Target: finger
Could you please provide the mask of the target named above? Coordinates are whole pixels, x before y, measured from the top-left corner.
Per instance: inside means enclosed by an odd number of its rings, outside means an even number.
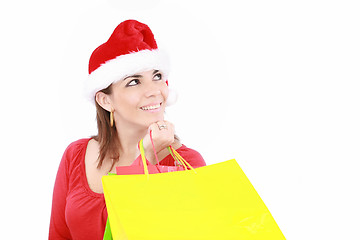
[[[175,131],[174,123],[173,125],[171,122],[165,121],[164,122],[167,127],[167,130],[174,133]]]
[[[158,121],[157,123],[159,130],[167,130],[168,128],[168,127],[165,121]]]
[[[148,131],[149,134],[150,130],[153,131],[159,130],[158,124],[157,123],[153,123],[149,126]]]

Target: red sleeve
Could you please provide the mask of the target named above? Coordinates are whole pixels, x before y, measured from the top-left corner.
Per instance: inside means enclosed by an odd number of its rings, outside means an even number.
[[[57,174],[54,187],[50,224],[49,235],[49,240],[58,240],[71,239],[71,236],[65,220],[65,213],[66,199],[68,191],[69,185],[69,159],[71,159],[72,152],[71,145],[69,145],[64,154],[61,160]]]
[[[176,150],[191,166],[196,168],[199,167],[205,166],[206,164],[203,158],[200,153],[195,150],[192,149],[187,147],[184,145],[181,146],[181,147]],[[160,163],[162,165],[174,166],[174,160],[170,154],[164,158]]]
[[[184,147],[186,148],[179,148],[177,151],[190,165],[196,168],[197,167],[207,166],[203,158],[199,152],[190,148]]]

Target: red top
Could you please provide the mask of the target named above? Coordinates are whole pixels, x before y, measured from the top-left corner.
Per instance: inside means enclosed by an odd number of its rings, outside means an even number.
[[[85,171],[85,155],[87,146],[89,139],[81,139],[70,144],[65,151],[60,163],[54,187],[52,207],[49,235],[49,239],[74,239],[78,240],[85,239],[102,239],[104,232],[107,219],[107,212],[104,198],[104,194],[96,193],[91,190],[88,184]],[[194,150],[182,145],[177,151],[180,155],[190,163],[193,167],[205,166],[205,162],[200,154]],[[174,160],[170,154],[159,163],[162,165],[174,166]]]

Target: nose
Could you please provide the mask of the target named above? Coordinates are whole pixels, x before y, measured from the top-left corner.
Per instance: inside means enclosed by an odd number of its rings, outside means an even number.
[[[151,83],[146,86],[145,95],[145,96],[149,98],[149,97],[153,97],[156,96],[161,95],[161,91],[160,86],[157,85],[159,84],[157,84],[153,82]]]

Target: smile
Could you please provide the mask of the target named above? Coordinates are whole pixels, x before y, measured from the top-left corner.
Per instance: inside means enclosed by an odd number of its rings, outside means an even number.
[[[158,104],[146,106],[141,107],[141,109],[146,111],[151,110],[155,110],[160,108],[161,104],[161,103]]]

